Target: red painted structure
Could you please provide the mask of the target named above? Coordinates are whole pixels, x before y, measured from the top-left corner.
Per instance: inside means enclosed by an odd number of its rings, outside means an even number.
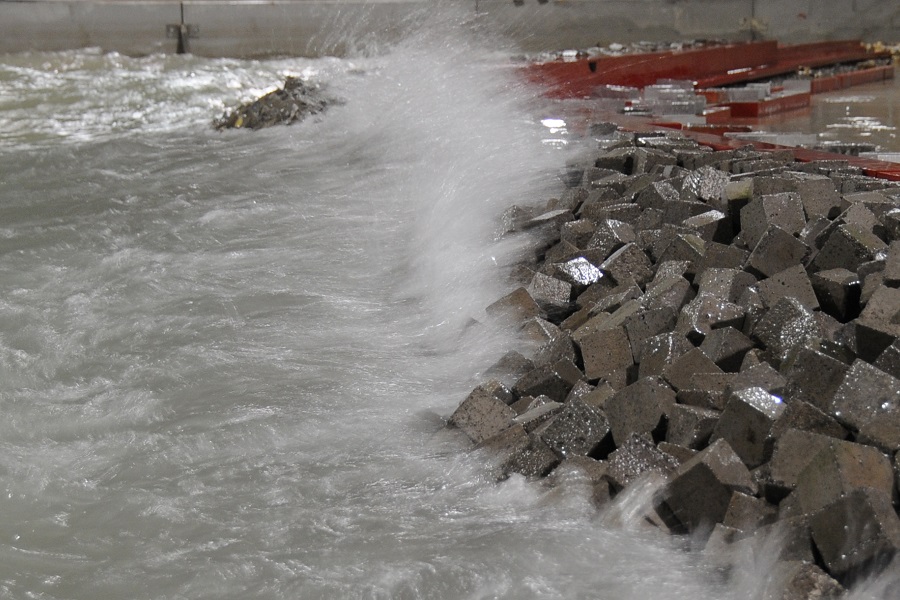
[[[544,87],[548,96],[558,98],[590,98],[599,86],[613,85],[643,88],[664,79],[693,81],[695,89],[714,104],[724,99],[721,91],[706,89],[755,81],[796,72],[802,69],[854,63],[889,57],[890,52],[869,52],[860,41],[840,41],[784,46],[772,41],[702,47],[694,49],[553,61],[531,64],[523,70],[527,79]],[[653,122],[647,119],[611,117],[626,129],[636,131],[658,130],[662,126],[680,128],[686,136],[715,149],[731,149],[751,145],[762,151],[784,150],[779,146],[767,143],[731,139],[715,133],[736,128],[724,127],[732,118],[761,117],[809,105],[812,94],[893,78],[895,70],[891,64],[858,69],[811,80],[811,91],[791,94],[778,93],[757,102],[732,102],[706,110],[708,127],[701,129],[682,128],[679,124]],[[861,168],[866,175],[900,182],[900,164],[790,147],[798,161],[831,160],[838,158]]]
[[[661,79],[690,80],[699,89],[749,82],[795,72],[802,68],[813,68],[890,57],[890,52],[870,52],[858,41],[825,42],[785,46],[772,41],[709,46],[694,49],[552,61],[532,64],[525,68],[525,74],[528,79],[547,87],[547,94],[552,97],[565,98],[590,97],[599,85],[616,85],[643,88]],[[879,71],[884,79],[885,68]]]

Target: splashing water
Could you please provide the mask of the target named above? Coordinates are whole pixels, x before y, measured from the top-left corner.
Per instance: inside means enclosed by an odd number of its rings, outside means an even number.
[[[554,191],[549,175],[566,157],[544,143],[533,92],[521,86],[494,47],[486,46],[451,12],[384,52],[341,59],[246,61],[154,56],[138,59],[91,51],[0,57],[0,327],[0,595],[6,598],[615,598],[748,598],[755,582],[731,589],[678,542],[623,524],[631,506],[619,505],[615,518],[598,515],[577,479],[553,490],[517,477],[496,485],[482,456],[463,452],[464,442],[440,424],[477,381],[476,375],[514,342],[507,334],[462,326],[507,289],[504,268],[522,248],[494,240],[495,219],[508,204],[542,202]],[[279,84],[287,74],[316,78],[344,101],[320,117],[289,128],[214,133],[208,123],[224,109]]]

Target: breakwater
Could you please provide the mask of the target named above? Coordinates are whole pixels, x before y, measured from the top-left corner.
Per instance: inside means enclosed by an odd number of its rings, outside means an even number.
[[[506,354],[448,419],[495,461],[496,476],[554,477],[575,470],[592,483],[594,503],[602,506],[639,485],[653,487],[653,498],[639,517],[665,532],[688,535],[713,563],[727,572],[746,558],[769,565],[772,598],[838,597],[844,588],[892,565],[900,546],[900,520],[897,515],[900,437],[900,324],[900,186],[864,176],[841,159],[796,164],[791,151],[710,150],[676,133],[625,133],[612,124],[592,125],[585,157],[562,172],[565,191],[541,205],[512,206],[502,217],[505,236],[531,235],[534,253],[511,272],[519,287],[486,308],[488,316],[520,331],[538,350]]]

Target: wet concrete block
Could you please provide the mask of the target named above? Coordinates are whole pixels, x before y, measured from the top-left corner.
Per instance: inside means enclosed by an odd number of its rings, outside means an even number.
[[[584,402],[595,408],[602,410],[605,410],[605,403],[617,391],[607,382],[600,382],[591,392],[579,398]]]
[[[744,357],[755,345],[752,340],[733,327],[724,327],[711,330],[709,334],[705,336],[699,348],[722,370],[728,372],[735,372],[739,371]]]
[[[575,220],[574,214],[570,211],[562,209],[558,209],[542,213],[525,222],[523,226],[524,229],[547,228],[555,232],[557,242],[559,238],[559,229],[564,223]]]
[[[848,370],[849,366],[831,356],[812,348],[802,347],[792,356],[785,366],[784,372],[786,379],[784,394],[785,399],[791,402],[798,401],[808,403],[824,413],[830,413],[832,409],[832,399],[841,385]]]
[[[883,286],[879,286],[868,301],[858,318],[854,321],[856,329],[857,354],[867,360],[874,362],[880,354],[900,336],[900,317],[897,316],[900,311],[900,289]]]
[[[544,251],[543,256],[538,253],[538,260],[542,260],[544,264],[540,270],[548,274],[547,269],[550,264],[555,263],[564,262],[582,253],[581,249],[566,241],[559,241]]]
[[[621,194],[610,188],[589,189],[588,196],[581,204],[576,214],[578,218],[591,220],[596,223],[601,221],[601,215],[605,214],[604,209],[608,206],[621,203],[623,200]]]
[[[851,205],[860,204],[866,207],[880,221],[886,213],[898,206],[896,200],[891,198],[882,191],[862,191],[843,195],[843,200]]]
[[[474,443],[479,443],[499,433],[512,425],[512,419],[516,416],[516,412],[505,402],[480,385],[472,391],[449,418],[449,425],[460,428]]]
[[[582,399],[586,396],[594,391],[596,387],[584,381],[577,381],[570,391],[565,400],[567,402],[575,398]]]
[[[877,254],[886,248],[886,244],[873,233],[854,223],[847,223],[837,227],[829,233],[823,244],[810,265],[811,272],[815,272],[840,268],[856,271],[862,263],[873,260]]]
[[[803,205],[798,194],[792,193],[777,193],[779,194],[757,196],[741,209],[741,219],[742,235],[749,247],[753,248],[758,244],[769,227],[775,226],[790,234],[799,234],[805,225],[806,221]]]
[[[617,490],[622,490],[646,473],[653,472],[666,477],[670,475],[678,468],[679,464],[674,458],[658,449],[649,437],[636,434],[632,434],[609,455],[607,476],[612,486]]]
[[[584,291],[577,295],[575,302],[577,308],[581,308],[590,307],[607,295],[619,285],[611,278],[602,276],[599,280],[587,287]]]
[[[541,273],[535,273],[527,289],[531,296],[541,309],[552,318],[572,312],[572,286],[568,283]]]
[[[567,242],[580,249],[585,248],[588,241],[593,237],[596,226],[593,221],[586,219],[579,219],[577,220],[563,223],[560,229],[560,235],[561,241]]]
[[[896,288],[900,287],[900,242],[892,242],[889,246],[885,258],[885,263],[882,276],[884,285],[892,288]]]
[[[692,269],[691,261],[681,260],[683,261],[665,261],[657,263],[653,279],[648,283],[647,288],[648,292],[658,285],[662,284],[670,279],[685,278]]]
[[[670,526],[683,529],[707,537],[716,523],[722,523],[734,491],[755,495],[756,486],[749,471],[730,447],[724,440],[718,440],[693,458],[680,465],[661,494],[660,499],[670,518]]]
[[[692,233],[679,233],[673,237],[661,252],[655,253],[658,258],[657,262],[676,261],[686,261],[693,265],[699,264],[702,260],[705,253],[706,242],[700,237]],[[691,270],[687,274],[691,276],[697,271]]]
[[[581,205],[589,196],[589,190],[579,187],[571,187],[566,189],[560,194],[558,198],[553,198],[549,199],[546,205],[546,211],[564,209],[577,214],[577,210]]]
[[[575,346],[568,332],[559,330],[551,339],[541,345],[535,353],[532,360],[535,367],[541,367],[547,365],[551,365],[560,361],[566,359],[574,363],[577,358]]]
[[[696,238],[696,232],[690,228],[666,223],[657,231],[644,231],[638,233],[639,242],[643,244],[642,246],[654,262],[659,263],[665,262],[668,260],[685,260],[692,264],[693,262],[689,256],[684,258],[662,258],[664,253],[675,239],[679,235],[690,235]],[[675,251],[670,254],[677,254]],[[687,249],[689,253],[691,249]]]
[[[746,311],[740,306],[707,293],[700,293],[688,304],[682,309],[675,327],[675,331],[683,335],[696,344],[700,344],[705,337],[714,329],[725,327],[732,327],[739,330],[743,329]]]
[[[632,175],[622,195],[623,198],[630,202],[633,202],[638,194],[651,184],[656,181],[660,180],[661,174],[654,172],[644,174]]]
[[[900,208],[895,208],[885,213],[881,218],[881,222],[885,232],[886,240],[890,242],[900,240]]]
[[[811,276],[810,280],[822,310],[842,322],[846,322],[859,314],[862,283],[857,274],[845,268],[835,268],[819,271]]]
[[[799,515],[791,517],[782,516],[779,510],[779,520],[774,523],[760,526],[748,539],[752,547],[756,560],[772,564],[776,561],[801,561],[812,564],[815,560],[813,549],[808,515]],[[790,496],[781,502],[783,504],[790,500]]]
[[[684,335],[670,332],[648,338],[641,348],[637,349],[639,360],[639,374],[640,378],[657,375],[661,375],[666,367],[681,355],[694,348]]]
[[[777,508],[764,500],[744,493],[736,492],[732,496],[723,520],[723,525],[748,533],[754,532],[761,527],[774,523],[777,519]]]
[[[530,408],[512,419],[513,424],[522,425],[527,432],[532,432],[540,425],[550,419],[562,409],[564,404],[547,399],[549,400],[544,402],[533,408]]]
[[[880,418],[873,419],[862,425],[856,437],[857,441],[873,446],[877,447],[887,452],[896,452],[900,447],[900,410],[893,409],[883,414]]]
[[[790,233],[776,226],[770,226],[761,236],[758,243],[754,245],[745,265],[746,269],[762,277],[769,277],[794,265],[804,263],[810,252],[809,247]]]
[[[900,430],[900,380],[858,358],[849,369],[834,396],[830,414],[844,425],[855,431],[868,431],[872,434],[882,430],[886,437],[874,436],[872,441],[889,451],[900,449],[900,439],[890,435],[892,430]]]
[[[602,312],[613,313],[629,301],[642,297],[643,292],[633,280],[629,279],[624,281],[606,296],[600,300],[593,306],[592,311],[595,314]]]
[[[883,350],[874,363],[875,367],[895,378],[900,378],[900,340],[895,340],[892,344]]]
[[[801,265],[797,264],[771,276],[757,283],[761,299],[766,307],[771,306],[784,297],[793,297],[810,310],[818,310],[819,302],[805,268]]]
[[[726,185],[722,193],[723,211],[730,216],[737,230],[740,226],[740,211],[749,203],[753,196],[754,182],[752,178],[744,178],[742,179],[731,179]]]
[[[792,183],[793,190],[799,194],[807,217],[811,219],[818,216],[831,219],[835,218],[840,213],[841,197],[832,179],[824,175],[808,173],[790,172],[782,176]]]
[[[707,242],[705,247],[706,249],[705,253],[699,264],[695,264],[695,272],[702,273],[711,268],[730,268],[741,270],[749,257],[749,251],[733,245],[728,245],[715,242]]]
[[[506,353],[485,371],[485,376],[501,380],[506,385],[511,385],[523,375],[534,368],[533,362],[522,354],[514,350],[511,350]]]
[[[576,399],[565,404],[563,409],[550,420],[539,427],[534,433],[549,447],[561,457],[566,458],[573,456],[586,456],[598,449],[610,432],[609,424],[604,414],[583,401]]]
[[[761,600],[837,600],[845,597],[846,591],[842,585],[819,567],[809,562],[797,561],[781,561],[776,563],[770,574]]]
[[[675,404],[668,408],[668,424],[666,434],[666,442],[687,448],[699,450],[708,445],[709,440],[721,414],[719,411],[682,404]]]
[[[570,391],[577,381],[581,380],[584,376],[574,363],[568,359],[564,359],[553,364],[536,368],[523,376],[513,385],[513,392],[518,396],[536,396],[544,395],[558,402],[564,401]]]
[[[678,225],[691,218],[710,211],[709,205],[704,202],[682,198],[681,199],[668,202],[663,210],[663,222],[669,224]],[[687,226],[693,228],[694,226]]]
[[[585,377],[589,380],[605,378],[611,372],[631,366],[634,362],[631,345],[625,328],[620,326],[614,328],[597,331],[586,336],[578,341],[585,368]]]
[[[717,203],[723,195],[731,179],[729,175],[723,171],[707,166],[703,166],[695,170],[687,173],[682,185],[682,191],[686,192],[708,203]]]
[[[804,228],[800,233],[798,238],[812,248],[814,253],[820,248],[816,244],[817,240],[821,239],[824,243],[824,237],[820,238],[824,232],[833,226],[833,222],[824,217],[818,216],[809,220]]]
[[[604,407],[614,442],[618,446],[630,438],[632,434],[644,434],[658,437],[665,426],[667,413],[675,404],[675,393],[660,377],[649,377],[641,379],[621,389],[606,401]]]
[[[624,173],[630,170],[635,149],[632,145],[628,147],[618,147],[603,151],[597,155],[593,165],[597,168],[615,170]]]
[[[662,376],[677,392],[683,389],[692,389],[692,376],[699,373],[721,373],[722,371],[709,357],[698,348],[694,348],[679,356],[663,369]]]
[[[759,293],[758,287],[754,285],[743,292],[737,303],[745,312],[745,316],[742,331],[745,335],[750,335],[757,323],[766,313],[766,308]]]
[[[635,223],[641,217],[641,211],[640,207],[633,203],[627,202],[619,202],[621,203],[611,204],[592,212],[592,216],[599,220],[614,220],[631,224]]]
[[[757,279],[751,274],[739,269],[729,268],[708,268],[699,275],[698,282],[698,294],[707,294],[732,303],[737,302],[745,290],[750,287],[756,285]]]
[[[689,379],[688,387],[679,390],[677,396],[678,402],[686,405],[709,409],[721,412],[725,407],[727,399],[727,394],[731,389],[738,374],[721,372],[719,373],[695,373]]]
[[[561,330],[557,325],[539,317],[534,317],[525,322],[520,331],[525,338],[536,343],[542,345],[551,341],[561,335]]]
[[[641,288],[652,279],[652,263],[645,253],[635,243],[628,243],[614,252],[599,266],[602,271],[612,277],[615,281],[620,282],[632,277]]]
[[[561,263],[554,264],[553,276],[571,285],[574,294],[579,295],[589,286],[598,282],[603,276],[602,271],[585,258],[580,256]]]
[[[514,473],[530,478],[539,478],[544,477],[553,470],[555,466],[559,463],[559,459],[551,449],[536,436],[529,434],[524,443],[516,447],[510,451],[500,465],[497,474],[497,479],[504,479]]]
[[[673,457],[679,466],[694,457],[698,451],[668,442],[660,442],[657,446],[659,450]]]
[[[860,302],[862,306],[866,306],[876,291],[884,285],[884,273],[886,262],[880,254],[876,259],[861,264],[857,269],[857,273],[863,283],[861,291]]]
[[[501,233],[507,233],[523,229],[526,223],[532,219],[535,215],[531,209],[522,207],[517,205],[512,205],[501,214],[500,223]]]
[[[672,330],[676,323],[678,312],[677,308],[672,306],[664,306],[657,308],[647,309],[643,308],[639,311],[625,319],[624,324],[633,353],[638,354],[636,350],[642,348],[647,339]]]
[[[635,198],[635,203],[643,210],[653,209],[663,211],[668,203],[676,201],[680,198],[680,192],[674,187],[670,181],[658,181],[651,184],[642,190]]]
[[[637,148],[634,152],[631,167],[631,174],[648,173],[656,166],[675,165],[677,161],[675,156],[671,153],[653,148]]]
[[[753,195],[754,199],[758,199],[764,196],[768,196],[787,193],[794,191],[794,186],[789,180],[784,177],[782,172],[777,174],[753,176]]]
[[[753,364],[746,364],[746,360],[740,371],[731,382],[731,390],[736,391],[753,387],[759,387],[776,396],[783,397],[787,381],[783,375],[766,362],[761,362]],[[745,357],[749,356],[749,352]]]
[[[771,490],[775,496],[782,496],[788,494],[796,488],[799,475],[809,464],[818,453],[835,443],[834,439],[824,435],[797,429],[786,429],[778,436],[769,465],[769,472],[771,483],[779,489]]]
[[[650,208],[642,210],[641,214],[632,224],[636,232],[646,233],[651,230],[659,230],[663,225],[663,212],[657,209]],[[639,240],[636,240],[642,248],[647,249],[644,243]]]
[[[752,469],[768,461],[771,456],[775,439],[771,436],[773,426],[784,410],[784,405],[780,398],[772,395],[762,388],[748,388],[731,392],[729,396],[724,410],[713,432],[714,439],[725,439],[747,467]]]
[[[542,310],[524,287],[519,287],[490,305],[485,309],[488,316],[492,318],[507,319],[514,323],[522,323],[531,318],[544,315]]]
[[[847,441],[833,440],[828,445],[818,451],[798,475],[794,492],[804,513],[809,514],[815,513],[834,501],[861,487],[873,488],[891,498],[894,481],[894,476],[889,457],[876,448]]]
[[[565,459],[557,466],[548,478],[549,485],[558,485],[564,481],[578,481],[585,480],[592,486],[606,481],[609,465],[607,461],[603,460],[598,460],[585,456],[573,456]]]
[[[781,363],[793,349],[821,336],[821,332],[818,321],[814,316],[812,312],[796,299],[791,297],[782,297],[769,310],[755,325],[752,331],[752,337],[760,341],[766,348],[768,354],[776,365]]]
[[[589,189],[597,189],[608,188],[613,190],[620,195],[623,192],[628,180],[627,175],[611,170],[590,168],[585,170],[581,185]]]
[[[669,276],[661,279],[658,270],[657,275],[651,283],[647,285],[647,291],[641,299],[641,306],[649,310],[665,308],[671,308],[678,311],[693,299],[696,294],[688,280],[681,276]],[[664,264],[683,264],[672,261]]]
[[[585,323],[577,328],[572,334],[573,339],[579,343],[588,336],[598,331],[612,329],[618,327],[623,326],[625,319],[639,311],[641,308],[640,302],[636,299],[625,301],[613,313],[602,312],[596,313]]]
[[[849,432],[833,418],[814,406],[801,400],[795,398],[785,402],[785,410],[773,427],[772,434],[776,439],[789,429],[798,429],[839,439],[844,439],[849,436]]]
[[[730,243],[733,238],[733,226],[730,218],[723,212],[716,210],[708,210],[700,214],[687,218],[681,223],[685,226],[696,230],[698,237],[708,242]]]
[[[900,551],[900,520],[893,508],[890,496],[870,488],[861,488],[852,491],[845,496],[836,499],[811,517],[810,522],[813,540],[829,572],[839,579],[850,581],[863,576],[877,573],[886,567]]]

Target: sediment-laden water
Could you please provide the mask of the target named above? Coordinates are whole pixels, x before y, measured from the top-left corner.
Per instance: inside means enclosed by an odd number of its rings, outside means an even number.
[[[485,46],[452,18],[374,56],[337,59],[244,61],[168,56],[129,58],[92,51],[0,56],[0,597],[14,599],[483,598],[722,599],[754,597],[766,575],[750,568],[727,587],[695,555],[631,522],[631,502],[597,514],[584,484],[574,479],[560,493],[517,478],[495,484],[483,456],[465,454],[463,439],[442,430],[441,424],[491,363],[515,342],[508,335],[465,325],[507,289],[504,269],[518,248],[494,241],[494,219],[509,203],[545,200],[555,189],[551,174],[567,157],[539,123],[548,113],[510,71],[502,48]],[[256,132],[214,132],[209,122],[229,107],[280,84],[287,74],[314,78],[343,102],[299,125]]]

